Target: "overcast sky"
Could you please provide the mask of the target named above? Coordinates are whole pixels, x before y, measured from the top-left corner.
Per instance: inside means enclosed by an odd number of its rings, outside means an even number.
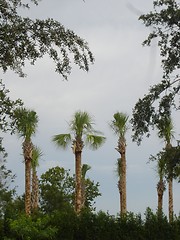
[[[39,127],[33,142],[41,148],[43,155],[38,171],[39,175],[52,167],[58,166],[70,169],[74,174],[74,156],[71,150],[63,151],[55,147],[51,141],[52,135],[68,132],[68,122],[75,111],[80,110],[86,111],[94,117],[96,129],[102,131],[107,138],[106,142],[97,152],[84,148],[82,162],[89,164],[92,168],[87,174],[91,179],[100,183],[100,191],[103,195],[95,200],[97,210],[107,211],[111,214],[117,214],[119,210],[119,195],[117,185],[118,179],[115,172],[116,161],[119,156],[115,148],[117,144],[117,138],[108,127],[108,123],[112,120],[113,115],[116,111],[125,112],[131,117],[133,108],[138,99],[148,92],[149,87],[161,79],[162,74],[158,49],[155,41],[151,47],[142,47],[141,43],[149,32],[138,19],[139,14],[149,12],[152,8],[152,1],[136,0],[85,0],[50,0],[42,0],[37,8],[33,6],[27,14],[34,18],[44,18],[51,17],[59,21],[66,27],[72,30],[87,41],[95,59],[95,64],[91,66],[88,74],[74,67],[68,81],[64,81],[54,70],[54,64],[47,56],[38,61],[35,66],[27,65],[25,70],[27,77],[23,79],[10,72],[2,76],[13,99],[21,98],[27,107],[35,110],[39,117]],[[157,201],[156,184],[158,180],[154,164],[147,164],[150,154],[156,154],[163,146],[163,142],[157,136],[155,132],[139,146],[131,141],[131,129],[127,134],[127,210],[144,214],[147,206],[156,211]],[[19,194],[24,191],[24,169],[21,145],[22,141],[15,136],[5,136],[5,143],[8,153],[8,166],[17,175],[16,182]],[[174,183],[174,206],[175,214],[179,213],[180,192],[178,183]],[[178,116],[177,112],[174,116],[175,137],[177,140],[180,128],[177,124]],[[164,200],[164,210],[167,214],[168,204],[168,194],[166,190]]]

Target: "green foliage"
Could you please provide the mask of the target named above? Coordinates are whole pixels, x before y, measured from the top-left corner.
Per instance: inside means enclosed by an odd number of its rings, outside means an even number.
[[[41,175],[40,182],[40,201],[43,212],[50,213],[56,210],[60,210],[71,206],[73,201],[74,191],[74,178],[70,176],[70,170],[66,170],[63,168],[58,167],[54,167],[45,172],[45,173]]]
[[[152,31],[144,42],[143,44],[149,46],[154,38],[158,38],[158,46],[160,50],[160,54],[162,57],[162,66],[164,71],[163,78],[159,83],[151,87],[148,94],[141,99],[139,99],[135,106],[133,110],[133,116],[131,120],[133,127],[133,140],[137,141],[138,145],[142,141],[143,135],[150,136],[150,129],[152,128],[158,123],[159,119],[163,119],[166,117],[170,117],[172,108],[179,110],[180,106],[179,105],[180,76],[177,73],[180,66],[180,51],[179,53],[180,45],[180,24],[179,26],[180,18],[180,12],[179,3],[174,0],[156,0],[158,1],[153,1],[154,11],[147,14],[141,15],[139,19],[143,21],[144,25],[147,27],[151,27]],[[174,76],[172,75],[174,72]]]
[[[27,110],[26,108],[17,108],[14,112],[15,126],[16,124],[17,131],[21,138],[22,136],[24,139],[29,141],[31,138],[31,136],[35,134],[37,127],[38,121],[38,117],[35,111],[31,110]]]
[[[52,213],[53,211],[57,211],[67,209],[73,209],[74,202],[75,186],[75,177],[70,175],[70,170],[66,170],[63,168],[57,167],[55,167],[48,170],[48,171],[41,175],[40,182],[40,203],[42,211],[46,213]],[[93,210],[95,202],[95,198],[101,195],[99,192],[99,183],[96,183],[88,178],[84,179],[85,189],[85,208]]]
[[[68,208],[70,209],[57,210],[49,214],[37,214],[30,217],[20,214],[15,219],[9,218],[9,228],[6,235],[2,235],[4,240],[6,239],[29,240],[39,239],[68,240],[107,240],[111,239],[116,240],[163,240],[168,239],[175,240],[179,240],[180,232],[180,217],[176,217],[172,223],[168,223],[167,217],[162,214],[154,214],[150,208],[146,209],[144,221],[140,214],[136,215],[132,213],[128,213],[122,216],[112,216],[107,213],[102,212],[94,213],[86,209],[83,210],[79,216],[73,211],[75,210]]]
[[[86,145],[95,150],[101,146],[105,141],[105,137],[104,136],[103,137],[101,132],[94,130],[93,125],[92,117],[86,112],[82,111],[78,111],[74,113],[74,114],[71,121],[69,123],[70,133],[64,134],[60,134],[53,136],[52,141],[58,146],[64,149],[66,149],[69,144],[72,143],[72,149],[74,154],[76,150],[78,151],[82,151],[85,142]],[[101,135],[96,135],[99,134]]]
[[[173,147],[173,146],[170,148],[165,148],[157,154],[155,155],[157,156],[152,156],[151,155],[150,160],[154,161],[158,161],[160,173],[164,175],[168,181],[169,178],[172,178],[177,179],[178,182],[180,182],[180,146]]]
[[[0,218],[2,218],[6,210],[8,203],[10,203],[13,197],[14,191],[16,190],[10,190],[9,187],[10,183],[14,182],[15,177],[16,176],[12,174],[12,171],[7,169],[6,166],[6,161],[1,159],[0,160]]]
[[[50,224],[53,226],[56,226],[57,230],[56,235],[56,239],[59,240],[72,240],[76,239],[74,236],[76,231],[78,231],[78,220],[77,215],[74,210],[69,208],[70,209],[63,210],[57,211],[59,210],[54,211],[50,216],[51,220]]]
[[[50,217],[47,215],[42,216],[38,217],[28,217],[24,215],[20,215],[16,220],[11,220],[10,222],[10,226],[11,234],[16,238],[14,239],[31,240],[38,240],[36,239],[42,240],[40,239],[44,240],[55,239],[55,235],[57,231],[56,227],[50,225]]]
[[[176,69],[180,68],[180,51],[179,53],[180,45],[179,41],[180,37],[180,24],[179,26],[180,18],[180,10],[178,1],[172,0],[156,0],[158,1],[153,1],[154,11],[147,14],[141,15],[139,19],[142,20],[146,27],[151,27],[153,30],[143,44],[149,46],[154,38],[158,38],[158,46],[160,47],[160,51],[162,58],[162,64],[164,71],[165,76],[167,76],[171,73]]]
[[[96,183],[88,178],[86,178],[84,182],[85,186],[85,203],[84,207],[91,210],[95,210],[95,206],[94,208],[95,202],[95,198],[102,195],[101,194],[99,191],[99,186],[100,186],[99,182]]]
[[[149,93],[146,95],[141,99],[139,99],[135,106],[133,110],[133,116],[131,120],[133,133],[133,140],[140,144],[144,134],[148,137],[150,136],[150,128],[154,129],[154,126],[157,126],[161,124],[165,119],[170,119],[173,106],[176,108],[176,99],[178,103],[178,93],[180,86],[180,85],[176,87],[178,88],[173,87],[173,83],[170,82],[170,80],[163,80],[162,82],[150,88]],[[162,93],[166,91],[166,93],[163,97]],[[174,84],[177,84],[177,81],[174,81]],[[157,105],[158,100],[159,101],[159,105]]]
[[[8,97],[9,90],[6,89],[4,83],[3,85],[2,80],[0,80],[0,130],[1,132],[5,132],[10,131],[8,132],[12,133],[15,131],[14,118],[13,116],[14,110],[18,108],[23,105],[22,101],[19,99],[18,99],[15,101],[11,100],[9,96]],[[6,158],[7,154],[4,147],[3,146],[3,139],[4,138],[0,137],[0,153],[4,155],[2,156]]]
[[[52,140],[57,146],[63,148],[61,149],[66,149],[71,142],[72,142],[71,135],[69,134],[58,134],[54,136],[53,136]]]
[[[111,129],[113,130],[116,135],[120,137],[124,137],[128,129],[127,123],[128,119],[128,118],[127,114],[121,112],[117,112],[113,115],[113,119],[110,124]]]
[[[0,59],[0,67],[5,72],[9,69],[13,70],[21,76],[25,76],[22,70],[27,60],[33,65],[37,59],[42,58],[46,53],[56,63],[56,71],[62,75],[66,80],[71,71],[71,65],[70,56],[73,56],[74,63],[78,65],[80,69],[87,71],[89,70],[89,64],[94,62],[94,58],[86,42],[72,31],[66,28],[60,23],[50,18],[45,20],[41,20],[39,19],[33,20],[27,17],[23,17],[18,14],[20,9],[25,8],[23,9],[30,8],[30,6],[24,3],[20,0],[2,0],[0,8],[1,15],[0,26],[0,38],[1,42]],[[37,6],[38,1],[33,1]]]
[[[0,129],[2,132],[6,132],[8,131],[12,132],[14,130],[13,119],[13,113],[16,108],[21,106],[22,105],[22,101],[19,99],[15,101],[13,101],[8,97],[9,90],[6,89],[4,83],[3,85],[2,80],[0,80]]]

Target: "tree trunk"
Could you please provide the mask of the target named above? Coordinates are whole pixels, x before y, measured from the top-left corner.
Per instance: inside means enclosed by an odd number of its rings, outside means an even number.
[[[159,181],[157,185],[158,200],[158,213],[161,214],[162,213],[163,205],[163,196],[165,188],[165,185],[163,180],[162,179],[160,180]]]
[[[38,178],[37,174],[36,169],[33,169],[32,174],[32,199],[31,197],[32,205],[32,211],[36,211],[38,209],[39,195],[39,185]]]
[[[77,214],[79,214],[81,210],[82,206],[82,194],[81,185],[82,187],[81,180],[81,151],[76,151],[75,154],[75,167],[76,177],[75,194],[75,210]]]
[[[25,212],[27,216],[28,214],[28,217],[31,213],[31,161],[27,160],[26,159],[25,166]]]
[[[168,182],[169,188],[169,222],[172,222],[173,220],[173,180],[171,177]]]
[[[31,170],[32,152],[33,146],[31,142],[27,141],[26,140],[23,144],[23,152],[25,163],[25,212],[28,217],[31,213]]]
[[[121,156],[121,164],[122,168],[121,171],[122,169],[121,178],[121,193],[122,191],[121,203],[122,207],[121,205],[121,213],[122,215],[126,214],[127,210],[126,197],[126,159],[125,154],[124,152]]]
[[[119,178],[118,185],[120,200],[120,212],[121,214],[123,209],[122,208],[122,185],[120,177]]]

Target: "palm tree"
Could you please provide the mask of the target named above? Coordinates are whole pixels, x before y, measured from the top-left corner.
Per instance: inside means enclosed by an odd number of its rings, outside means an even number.
[[[87,164],[83,164],[82,167],[81,171],[82,175],[82,188],[81,186],[82,192],[82,209],[85,205],[86,197],[86,188],[85,184],[86,176],[87,171],[91,169],[91,168],[92,167]]]
[[[115,148],[120,154],[121,157],[119,158],[118,163],[119,180],[118,185],[120,193],[121,209],[121,214],[124,215],[127,211],[127,205],[126,200],[127,202],[126,195],[126,142],[125,135],[128,129],[127,125],[128,117],[125,113],[117,112],[113,115],[114,119],[111,121],[110,126],[111,128],[118,137],[118,144],[117,148]]]
[[[31,164],[32,168],[32,188],[31,201],[32,211],[36,211],[38,209],[39,197],[39,182],[37,174],[37,168],[39,165],[39,159],[42,155],[41,149],[36,146],[33,149],[32,156],[32,160]]]
[[[93,124],[94,124],[91,117],[87,112],[82,111],[78,111],[73,115],[72,119],[69,124],[70,129],[70,133],[66,134],[59,134],[54,136],[53,138],[53,142],[54,142],[60,147],[64,149],[70,144],[72,144],[72,148],[73,152],[75,155],[75,175],[76,179],[75,194],[75,212],[80,213],[82,206],[82,192],[81,185],[82,187],[81,178],[82,177],[81,170],[81,156],[83,148],[85,144],[90,146],[92,149],[96,149],[101,146],[104,142],[105,141],[105,137],[99,132],[95,131],[93,128]],[[96,134],[101,134],[99,135]]]
[[[165,143],[165,147],[166,151],[167,151],[173,148],[172,147],[171,141],[173,137],[173,126],[171,118],[170,117],[166,118],[168,117],[162,119],[161,118],[157,124],[157,127],[159,131],[158,132],[159,137],[164,139]],[[173,220],[173,182],[172,169],[171,164],[168,164],[168,187],[169,205],[169,221],[172,222]],[[167,160],[170,162],[170,159]]]
[[[17,131],[19,135],[19,136],[23,138],[23,144],[22,144],[24,160],[25,164],[25,211],[26,215],[30,215],[31,213],[31,165],[33,149],[33,145],[31,139],[31,138],[35,133],[37,128],[38,118],[36,112],[31,110],[28,110],[22,107],[15,110],[14,114],[15,118],[15,122]]]

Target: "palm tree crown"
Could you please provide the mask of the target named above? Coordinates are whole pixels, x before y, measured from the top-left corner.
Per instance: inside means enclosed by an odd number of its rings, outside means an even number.
[[[22,107],[15,110],[14,114],[16,121],[16,127],[18,132],[20,136],[21,137],[22,137],[27,141],[31,139],[32,135],[34,135],[36,131],[38,122],[38,117],[35,111],[31,110],[28,110]]]
[[[124,137],[128,129],[127,123],[128,119],[128,116],[124,113],[120,112],[116,112],[113,116],[115,118],[111,121],[110,126],[114,132],[114,133],[120,137]]]
[[[60,134],[53,136],[53,141],[57,146],[62,148],[65,149],[69,146],[68,145],[72,143],[73,144],[72,148],[74,152],[76,150],[73,148],[77,148],[77,143],[81,144],[82,149],[84,147],[84,143],[90,147],[91,148],[95,150],[102,145],[105,141],[105,137],[103,136],[102,135],[102,133],[93,129],[93,124],[92,118],[87,112],[79,111],[73,115],[72,119],[69,124],[70,133],[64,134]],[[101,135],[96,135],[100,133]]]

